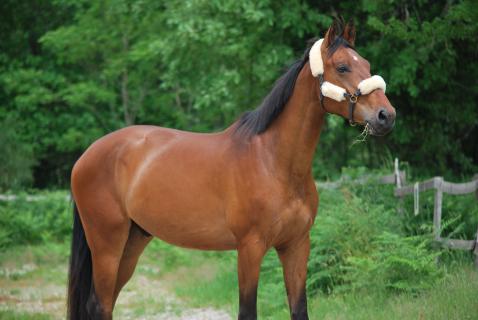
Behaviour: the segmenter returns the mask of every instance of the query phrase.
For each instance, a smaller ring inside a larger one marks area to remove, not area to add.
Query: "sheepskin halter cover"
[[[352,94],[348,93],[344,88],[323,80],[324,67],[321,52],[321,47],[324,39],[320,39],[314,43],[309,52],[309,62],[312,73],[314,77],[319,77],[321,94],[326,97],[330,98],[339,102],[349,98],[350,102],[349,120],[353,124],[353,112],[357,99],[361,95],[366,95],[377,89],[381,89],[385,92],[386,88],[386,84],[382,77],[378,75],[375,75],[367,79],[362,80],[358,85],[356,92]],[[323,106],[322,96],[321,101]]]

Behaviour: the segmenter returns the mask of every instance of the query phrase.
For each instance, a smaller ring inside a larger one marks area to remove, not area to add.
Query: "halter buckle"
[[[361,94],[360,90],[358,88],[357,91],[353,94],[348,94],[349,100],[349,123],[351,126],[355,126],[356,124],[356,123],[353,118],[354,112],[354,111],[358,98]]]

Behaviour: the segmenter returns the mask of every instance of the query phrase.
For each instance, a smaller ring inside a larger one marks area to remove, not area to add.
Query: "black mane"
[[[292,64],[288,71],[279,78],[270,92],[264,99],[260,106],[254,110],[244,113],[240,118],[236,127],[235,132],[241,136],[248,137],[263,133],[280,114],[284,109],[294,89],[297,78],[300,72],[309,59],[309,55],[310,47],[305,52],[303,58],[298,60]],[[328,48],[328,56],[332,55],[339,47],[343,46],[353,49],[353,46],[341,36],[338,36]]]
[[[244,113],[238,121],[236,132],[244,136],[251,136],[257,134],[263,133],[278,116],[283,110],[289,99],[292,94],[298,75],[308,60],[310,48],[306,50],[306,51],[302,59],[300,59],[293,63],[286,73],[284,74],[277,80],[269,94],[265,97],[261,105],[254,110]]]

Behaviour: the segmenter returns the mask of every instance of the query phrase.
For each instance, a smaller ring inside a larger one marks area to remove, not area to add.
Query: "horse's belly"
[[[230,250],[236,248],[236,239],[220,217],[209,214],[204,214],[191,212],[187,213],[171,212],[152,212],[148,213],[143,213],[137,217],[133,216],[132,219],[143,228],[151,234],[171,244],[183,247],[196,249],[209,250]]]
[[[128,215],[139,225],[151,234],[169,243],[184,247],[207,250],[227,250],[236,248],[236,239],[227,224],[225,210],[221,200],[209,190],[190,186],[177,186],[174,191],[163,185],[156,185],[145,189],[134,196],[127,205]]]
[[[228,227],[222,202],[209,190],[205,186],[201,189],[187,184],[176,185],[175,189],[170,189],[170,185],[156,184],[135,192],[136,194],[128,204],[128,215],[139,225],[151,234],[169,243],[184,247],[207,250],[227,250],[236,248],[236,239]]]

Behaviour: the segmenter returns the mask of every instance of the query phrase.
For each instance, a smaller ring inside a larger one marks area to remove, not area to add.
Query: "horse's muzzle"
[[[367,122],[370,126],[370,132],[372,135],[381,136],[385,135],[391,131],[394,127],[396,114],[394,109],[392,107],[392,111],[389,111],[387,108],[383,107],[378,110],[378,111],[373,119]]]

